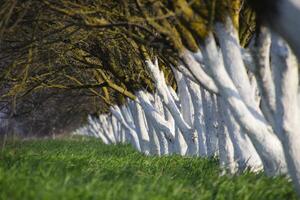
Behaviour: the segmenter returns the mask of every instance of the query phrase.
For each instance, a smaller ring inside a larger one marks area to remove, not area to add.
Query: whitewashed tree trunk
[[[112,115],[110,118],[111,118],[112,129],[115,140],[116,143],[120,143],[119,136],[119,132],[120,132],[117,119]]]
[[[131,122],[130,121],[129,117],[127,117],[127,121],[125,120],[119,107],[118,106],[114,106],[111,110],[112,114],[122,123],[127,130],[131,138],[130,141],[135,148],[139,151],[141,151],[140,145],[139,143],[139,139],[135,130],[135,127],[132,127],[132,124],[127,122]],[[126,115],[130,115],[129,114],[126,110],[123,110],[123,113],[126,113]]]
[[[201,89],[199,85],[198,85],[194,82],[190,80],[187,81],[187,82],[193,103],[194,107],[194,125],[197,132],[197,136],[199,149],[199,155],[202,156],[206,156],[208,155],[207,151],[207,147],[206,132],[204,114],[203,103],[201,95]]]
[[[271,39],[271,35],[269,31],[266,27],[261,27],[257,45],[256,46],[256,54],[254,55],[256,58],[256,67],[254,72],[258,83],[258,87],[261,95],[261,106],[263,114],[272,126],[275,127],[276,123],[274,117],[276,111],[276,107],[275,86],[273,80],[270,64],[270,53]]]
[[[110,134],[108,132],[105,121],[106,121],[106,116],[102,115],[100,116],[99,117],[99,126],[101,126],[102,132],[102,133],[108,140],[110,144],[114,144],[114,140]]]
[[[193,104],[189,90],[187,86],[186,79],[183,75],[183,74],[179,72],[175,69],[173,69],[173,72],[176,79],[178,90],[179,102],[180,100],[181,106],[180,111],[181,111],[183,118],[190,127],[194,126],[193,125],[193,121],[194,111]]]
[[[194,107],[190,92],[187,84],[187,80],[185,76],[173,67],[173,72],[176,79],[178,89],[178,93],[180,105],[180,110],[182,114],[183,120],[192,128],[190,133],[192,138],[191,144],[195,146],[194,147],[193,149],[189,149],[188,154],[193,155],[199,155],[198,134],[198,133],[194,126],[194,116],[195,118],[194,111]]]
[[[244,132],[240,126],[236,121],[226,103],[224,102],[223,106],[224,112],[227,117],[224,118],[225,122],[227,126],[230,137],[234,147],[234,159],[237,164],[238,170],[240,171],[244,171],[245,169],[249,169],[253,171],[258,171],[262,169],[262,162],[250,140],[248,137]]]
[[[272,174],[280,172],[286,172],[286,166],[285,159],[283,153],[282,145],[278,139],[273,133],[271,127],[267,125],[266,121],[256,112],[254,112],[248,108],[239,93],[239,92],[228,74],[224,66],[222,58],[219,53],[212,34],[210,34],[207,38],[205,42],[205,49],[208,56],[208,64],[213,75],[214,79],[216,83],[220,89],[220,93],[227,101],[231,111],[235,118],[244,129],[250,138],[255,147],[263,162],[264,168],[267,174]]]
[[[144,112],[148,123],[150,119],[150,121],[155,128],[156,129],[162,131],[165,135],[166,138],[171,141],[174,141],[174,136],[169,125],[168,121],[166,121],[164,115],[163,115],[156,110],[152,104],[147,93],[140,91],[135,95],[137,95],[138,101],[144,110]]]
[[[173,143],[173,153],[181,155],[186,155],[187,153],[187,145],[183,136],[180,130],[176,125],[175,121],[172,115],[169,110],[165,107],[165,114],[166,118],[169,123],[170,124],[172,133],[174,132],[175,138],[174,142]],[[177,106],[180,107],[180,102],[179,98],[173,88],[169,86],[168,88]]]
[[[213,132],[212,145],[213,143],[212,150],[213,156],[217,156],[219,151],[218,150],[218,134],[219,124],[218,120],[219,110],[217,100],[217,95],[211,93],[212,99],[212,108],[213,124]]]
[[[229,131],[226,123],[225,120],[228,116],[226,116],[224,108],[225,101],[220,97],[217,100],[218,107],[219,112],[218,119],[220,126],[219,130],[218,131],[218,135],[219,155],[219,160],[221,168],[222,170],[223,168],[224,172],[229,171],[231,174],[235,172],[237,167],[234,158],[235,151],[234,153],[234,147],[231,139],[229,135]]]
[[[168,155],[169,153],[169,146],[171,145],[165,136],[165,134],[162,130],[156,129],[155,130],[155,131],[159,140],[160,146],[161,155]],[[165,119],[164,115],[164,111],[163,104],[160,97],[156,92],[154,95],[154,99],[155,101],[154,106],[157,112]],[[166,121],[167,123],[169,122],[167,121]],[[171,133],[171,130],[170,131]]]
[[[198,147],[194,139],[193,130],[187,123],[183,118],[183,117],[180,111],[170,93],[165,81],[163,73],[159,71],[158,63],[157,58],[155,64],[153,64],[150,60],[146,61],[149,70],[153,78],[159,95],[162,99],[164,103],[169,110],[173,117],[176,123],[180,129],[188,146],[188,154],[191,155],[197,155],[197,151]]]
[[[112,142],[110,138],[108,138],[104,132],[104,131],[101,125],[99,120],[98,119],[96,123],[94,120],[94,124],[89,123],[91,124],[89,125],[96,126],[96,128],[98,132],[98,137],[100,137],[102,141],[106,144],[112,144]]]
[[[249,78],[242,58],[242,54],[240,50],[239,40],[237,31],[233,26],[231,20],[228,18],[225,25],[218,23],[216,26],[216,30],[222,52],[223,57],[225,66],[231,78],[243,100],[248,107],[262,116],[258,107],[257,106],[254,95],[250,95],[253,88],[251,86]],[[260,169],[261,162],[257,153],[248,137],[245,132],[235,120],[229,109],[228,112],[229,116],[228,127],[229,131],[232,137],[232,141],[234,142],[236,159],[238,159],[239,167],[240,170],[244,170],[247,166],[255,170]]]
[[[123,124],[119,122],[121,127],[120,128],[120,132],[121,142],[124,143],[128,142],[126,138],[128,137],[125,135],[127,135],[126,131],[127,129],[123,127],[125,126],[121,125]]]
[[[206,140],[207,148],[207,155],[210,157],[215,155],[217,151],[218,147],[217,146],[217,130],[215,126],[216,114],[216,110],[212,107],[216,106],[213,104],[215,103],[213,99],[211,94],[207,91],[201,88],[201,96],[203,104],[204,115],[205,125]]]
[[[149,139],[148,130],[146,124],[144,113],[141,107],[136,101],[132,101],[131,104],[130,109],[131,107],[131,111],[135,125],[136,129],[136,131],[138,134],[139,139],[141,147],[142,152],[146,154],[147,156],[150,152]]]
[[[300,4],[299,0],[283,0],[285,1],[275,2],[274,1],[274,5],[276,10],[276,15],[272,15],[272,17],[268,18],[269,25],[287,41],[295,53],[299,60],[300,58],[300,39],[299,35],[300,31],[300,23],[299,19],[300,13]]]
[[[175,122],[171,114],[167,108],[166,107],[162,108],[164,109],[164,113],[166,121],[167,121],[171,131],[174,136],[175,136]],[[169,154],[177,153],[175,151],[177,147],[176,148],[175,144],[176,146],[175,141],[168,141],[169,144],[168,147]]]
[[[218,93],[218,88],[215,83],[213,79],[206,73],[200,63],[196,61],[195,57],[194,56],[190,51],[186,50],[185,50],[181,56],[181,60],[183,61],[185,68],[186,66],[195,78],[201,85],[203,87],[206,89],[215,93]]]
[[[175,90],[170,86],[168,86],[169,91],[177,106],[178,107],[180,107],[180,101],[178,96],[176,92],[177,91],[173,91]]]
[[[152,118],[146,117],[147,118],[147,122],[149,130],[149,134],[150,150],[150,154],[153,155],[159,155],[157,156],[161,155],[160,142],[156,132],[152,121],[154,120],[150,119]]]
[[[276,87],[276,112],[275,120],[277,125],[279,125],[277,129],[277,133],[283,145],[287,163],[289,172],[298,192],[300,195],[300,136],[298,132],[299,128],[299,114],[298,101],[299,77],[298,64],[297,60],[283,40],[274,35],[272,39],[272,57],[273,63],[274,79]]]
[[[123,118],[128,126],[133,130],[136,131],[136,128],[134,122],[133,117],[130,111],[130,110],[127,105],[123,105],[123,107],[122,105],[120,109],[121,113],[121,116],[122,114]]]
[[[106,128],[104,128],[106,131],[106,133],[111,140],[113,144],[116,144],[116,138],[114,136],[113,130],[111,124],[111,122],[109,118],[109,115],[105,115],[103,119],[103,126]]]
[[[117,119],[117,125],[118,131],[117,135],[119,143],[124,143],[123,139],[122,130],[122,125]]]

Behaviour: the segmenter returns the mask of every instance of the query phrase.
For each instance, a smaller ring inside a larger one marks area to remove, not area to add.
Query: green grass
[[[245,173],[239,176],[219,176],[220,173],[217,160],[212,159],[184,158],[178,156],[162,157],[149,157],[139,154],[129,146],[107,146],[94,139],[76,139],[65,140],[41,140],[10,143],[0,155],[0,200],[13,199],[96,199],[173,199],[187,200],[192,199],[254,199],[252,200],[297,199],[290,182],[282,177],[273,178],[267,177],[262,174]]]

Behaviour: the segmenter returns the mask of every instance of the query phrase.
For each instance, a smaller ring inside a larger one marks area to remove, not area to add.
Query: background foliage
[[[4,0],[0,7],[0,109],[9,120],[10,132],[34,133],[38,135],[63,132],[74,128],[86,119],[87,114],[107,112],[109,106],[116,103],[120,104],[124,103],[124,97],[135,98],[134,91],[141,89],[153,91],[153,85],[144,65],[145,58],[158,57],[169,84],[176,88],[175,82],[170,69],[171,65],[175,66],[180,60],[180,55],[185,48],[195,52],[215,20],[223,20],[224,16],[229,13],[239,30],[241,42],[243,46],[247,45],[255,29],[255,14],[244,1],[234,0],[221,1],[193,0],[160,1],[150,0],[124,0],[120,1],[82,0],[71,1],[59,0]],[[16,130],[16,122],[20,128]]]

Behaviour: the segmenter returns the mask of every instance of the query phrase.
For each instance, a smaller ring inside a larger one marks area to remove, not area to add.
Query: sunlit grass
[[[145,156],[137,152],[129,146],[124,145],[116,146],[108,146],[95,139],[78,139],[52,140],[42,140],[8,143],[4,151],[0,153],[0,199],[80,199],[178,199],[183,200],[194,199],[253,199],[257,200],[292,199],[297,199],[290,182],[283,177],[271,178],[261,174],[246,173],[238,176],[220,176],[217,160],[213,159],[185,158],[177,156],[161,157],[153,157]]]

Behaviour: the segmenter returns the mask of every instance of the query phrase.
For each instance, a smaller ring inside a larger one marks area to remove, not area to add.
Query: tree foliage
[[[60,0],[26,0],[22,1],[12,0],[5,0],[0,9],[0,91],[2,110],[7,112],[7,116],[24,119],[32,124],[37,122],[28,119],[37,118],[36,113],[47,110],[46,113],[53,113],[52,117],[59,115],[57,122],[71,115],[83,119],[86,114],[95,112],[99,113],[106,112],[110,105],[124,102],[124,97],[135,98],[134,91],[143,88],[153,92],[153,84],[145,68],[144,60],[147,58],[158,57],[168,82],[175,88],[175,82],[169,66],[181,62],[181,53],[186,50],[196,52],[209,30],[213,29],[213,22],[224,20],[224,16],[228,14],[232,17],[235,26],[239,28],[241,44],[247,46],[255,28],[255,15],[244,1],[234,0],[221,1],[193,0],[158,1],[152,0],[125,0],[119,1],[81,0],[74,1]],[[51,111],[61,106],[61,112]],[[74,100],[69,100],[70,95]],[[49,105],[57,105],[55,108]]]

